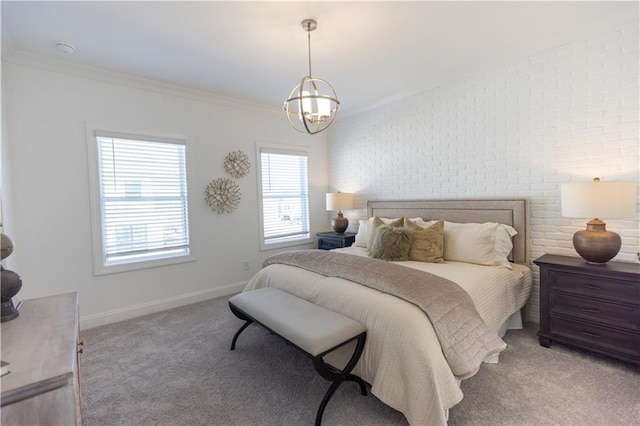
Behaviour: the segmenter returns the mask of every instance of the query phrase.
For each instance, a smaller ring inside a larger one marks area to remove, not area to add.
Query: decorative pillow
[[[412,245],[409,252],[409,260],[433,263],[439,263],[444,262],[443,256],[444,240],[444,221],[440,220],[427,227],[423,227],[420,223],[405,217],[404,226],[414,231]]]
[[[380,226],[386,224],[390,225],[392,227],[402,227],[404,223],[404,219],[403,217],[396,219],[389,219],[379,218],[378,216],[374,216],[372,219],[371,229],[370,236],[368,241],[367,248],[370,249],[372,245],[376,230]]]
[[[359,220],[359,225],[357,233],[355,239],[354,245],[361,247],[367,248],[369,245],[372,238],[373,225],[374,217],[372,217],[367,220]],[[386,224],[392,222],[397,219],[385,218],[380,218],[382,222]]]
[[[383,224],[376,229],[371,247],[369,249],[369,256],[375,258],[390,261],[406,261],[409,257],[409,251],[412,244],[414,231],[408,228],[396,226],[389,224]]]
[[[444,260],[456,261],[493,266],[501,266],[512,269],[508,256],[512,248],[510,232],[516,232],[513,228],[493,222],[481,223],[456,223],[444,221]]]

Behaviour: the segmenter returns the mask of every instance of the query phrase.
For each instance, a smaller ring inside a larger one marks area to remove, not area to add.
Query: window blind
[[[189,254],[189,239],[185,147],[183,143],[127,139],[97,134],[102,230],[103,259],[105,265],[184,255]]]
[[[308,156],[304,153],[270,150],[261,148],[262,192],[263,236],[266,244],[309,237],[308,179]]]

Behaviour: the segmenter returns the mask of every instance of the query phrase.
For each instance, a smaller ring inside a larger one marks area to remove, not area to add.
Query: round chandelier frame
[[[337,98],[336,92],[328,82],[322,79],[312,77],[311,66],[310,32],[317,28],[317,22],[312,19],[304,19],[301,24],[302,28],[308,33],[308,58],[309,74],[303,78],[292,90],[283,105],[283,109],[286,113],[288,121],[293,128],[301,133],[316,134],[328,128],[335,119],[340,103]]]

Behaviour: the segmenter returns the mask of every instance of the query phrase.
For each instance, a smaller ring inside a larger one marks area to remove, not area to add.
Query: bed
[[[472,302],[485,334],[500,341],[502,346],[497,350],[488,351],[472,370],[462,373],[452,364],[447,352],[448,344],[442,340],[442,325],[413,302],[360,283],[359,277],[347,279],[340,275],[317,272],[310,268],[280,263],[269,263],[250,280],[244,291],[267,287],[276,287],[321,306],[341,313],[365,324],[368,333],[366,346],[358,364],[352,372],[371,384],[371,392],[384,403],[402,412],[411,425],[446,424],[449,409],[462,400],[460,381],[475,374],[482,361],[497,362],[499,353],[506,346],[500,338],[508,328],[521,328],[522,315],[531,290],[532,278],[528,265],[527,200],[500,199],[485,200],[368,201],[367,208],[369,218],[384,218],[387,225],[399,218],[419,224],[425,229],[438,221],[444,221],[444,262],[364,260],[372,248],[373,237],[364,234],[372,219],[360,221],[360,242],[351,247],[332,251],[332,259],[341,256],[355,262],[377,262],[374,266],[387,265],[398,276],[397,269],[410,270],[410,276],[433,274],[435,281],[442,279],[455,282]],[[497,248],[503,232],[508,232],[509,248],[504,263],[478,264],[474,257],[485,245]],[[343,352],[336,351],[328,361],[340,367],[351,348],[345,348]],[[474,232],[480,229],[500,229],[498,238],[495,233]],[[421,291],[425,283],[410,284]],[[461,259],[454,249],[460,249]],[[366,236],[368,244],[361,243]],[[373,231],[377,237],[382,232]]]

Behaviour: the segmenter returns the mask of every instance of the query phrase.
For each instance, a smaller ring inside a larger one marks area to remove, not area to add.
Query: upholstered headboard
[[[426,220],[436,220],[443,219],[451,222],[470,223],[496,222],[512,226],[518,233],[513,239],[513,248],[511,260],[517,263],[529,263],[528,239],[528,201],[524,199],[456,199],[454,200],[421,200],[399,201],[368,201],[367,205],[369,217],[375,216],[393,218],[404,216],[409,217],[420,217]]]

